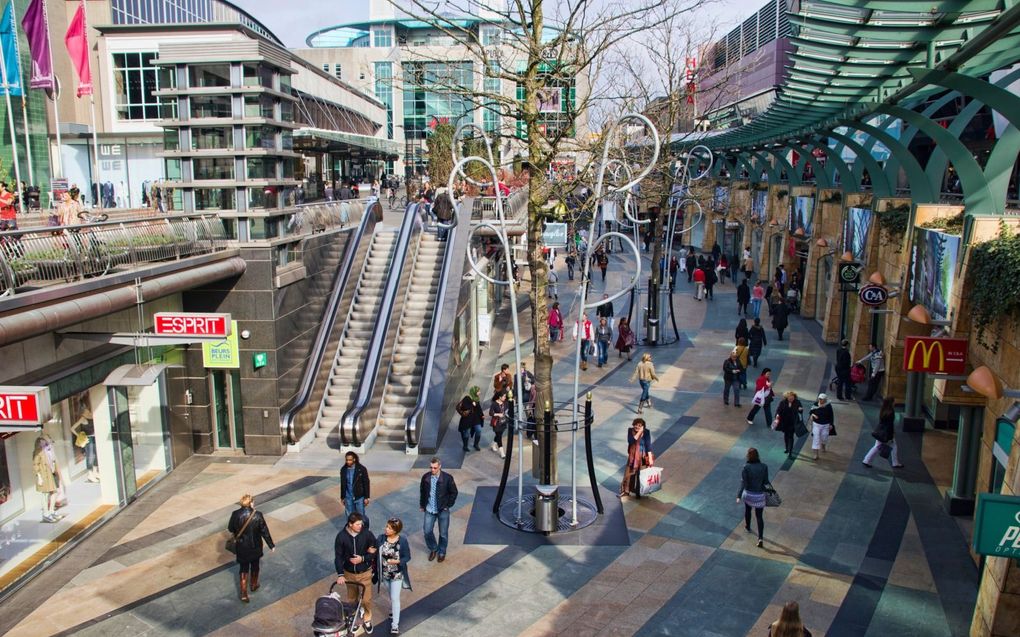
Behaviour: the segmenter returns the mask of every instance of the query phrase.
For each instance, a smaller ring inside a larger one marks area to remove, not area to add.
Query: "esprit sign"
[[[968,343],[967,339],[936,338],[930,337],[905,337],[903,369],[909,372],[917,372],[959,375],[965,373]]]
[[[875,284],[870,284],[863,287],[859,292],[859,297],[862,303],[869,306],[879,306],[885,303],[888,298],[888,292],[885,287]]]
[[[36,427],[45,423],[50,419],[50,399],[49,387],[7,386],[0,386],[0,425],[30,427]]]
[[[231,334],[231,319],[230,314],[213,313],[178,313],[164,312],[154,314],[154,334],[164,336],[192,336],[225,338]]]
[[[1013,558],[1020,558],[1020,497],[985,493],[978,494],[975,516],[973,543],[975,552],[983,555]]]

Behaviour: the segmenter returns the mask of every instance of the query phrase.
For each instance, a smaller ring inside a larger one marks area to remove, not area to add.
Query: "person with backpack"
[[[376,538],[377,554],[377,590],[384,582],[388,589],[391,606],[391,635],[399,635],[399,626],[401,607],[401,593],[404,588],[412,591],[407,565],[411,559],[411,554],[408,541],[401,533],[404,525],[399,518],[393,517],[388,520],[384,532]]]
[[[480,450],[480,443],[482,423],[484,418],[479,401],[480,387],[472,386],[466,395],[457,406],[456,410],[460,417],[458,429],[462,439],[464,452],[469,452],[469,439],[473,437],[475,451]]]
[[[240,595],[239,600],[245,603],[249,603],[249,583],[251,592],[259,590],[260,562],[263,555],[263,540],[275,553],[275,546],[267,525],[261,512],[256,511],[253,497],[249,494],[244,494],[239,501],[240,507],[231,514],[227,529],[233,535],[236,559],[239,565]]]
[[[744,370],[739,361],[737,350],[733,350],[723,364],[724,386],[723,396],[724,400],[724,405],[729,405],[729,395],[732,387],[734,402],[735,407],[740,407],[740,373]]]

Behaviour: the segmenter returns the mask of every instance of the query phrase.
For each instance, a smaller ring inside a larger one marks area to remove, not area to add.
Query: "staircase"
[[[364,370],[366,355],[378,316],[394,250],[397,234],[397,229],[379,226],[374,234],[370,250],[358,281],[358,285],[335,356],[316,419],[316,437],[324,437],[336,430],[344,413],[352,403]]]
[[[398,329],[396,341],[383,395],[377,425],[378,436],[376,442],[402,450],[406,447],[405,436],[406,421],[414,409],[420,391],[435,302],[439,291],[439,280],[447,243],[441,242],[431,233],[422,233]]]

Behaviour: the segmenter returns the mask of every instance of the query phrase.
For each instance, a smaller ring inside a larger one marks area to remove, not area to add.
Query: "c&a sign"
[[[960,375],[965,373],[968,343],[967,339],[938,338],[930,337],[905,337],[903,369],[909,372],[917,372]]]

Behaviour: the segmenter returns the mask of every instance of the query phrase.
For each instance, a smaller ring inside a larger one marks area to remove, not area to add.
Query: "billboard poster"
[[[815,202],[814,197],[806,196],[798,196],[794,198],[789,223],[789,229],[791,233],[795,233],[798,229],[802,229],[804,235],[812,235],[813,215]]]
[[[962,239],[960,236],[948,234],[935,230],[917,229],[914,244],[912,256],[911,301],[927,308],[934,320],[945,320],[948,316],[952,296],[955,273],[955,266],[958,262]]]
[[[562,94],[562,87],[547,87],[536,90],[537,108],[540,113],[557,113],[561,112]]]
[[[729,188],[724,186],[717,186],[714,190],[712,207],[714,211],[722,213],[726,212],[729,207]]]
[[[849,208],[844,223],[844,231],[843,250],[852,252],[854,259],[858,261],[864,260],[873,216],[873,211],[869,208]]]
[[[12,493],[12,484],[10,476],[10,470],[7,463],[5,444],[4,440],[0,437],[0,506],[8,501]]]
[[[759,225],[764,225],[767,219],[766,214],[767,197],[768,193],[761,190],[754,190],[751,194],[751,198],[750,219],[752,223]]]

